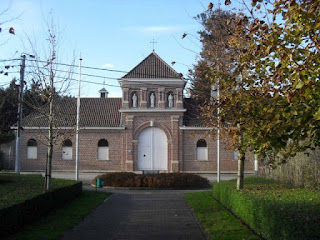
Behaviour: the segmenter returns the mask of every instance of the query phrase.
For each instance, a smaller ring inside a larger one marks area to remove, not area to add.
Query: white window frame
[[[108,141],[104,138],[98,141],[97,156],[97,160],[109,160],[109,145]],[[102,140],[104,143],[103,145],[99,146],[99,145]]]
[[[27,159],[37,159],[37,146],[27,146]]]
[[[98,160],[109,160],[109,147],[107,146],[100,146],[102,147],[98,147],[97,161]]]
[[[205,139],[201,139],[197,141],[197,144],[198,146],[198,142],[201,140],[205,141],[206,145],[206,147],[198,147],[197,145],[197,149],[196,152],[197,156],[195,157],[197,157],[197,161],[208,161],[208,152],[207,141],[203,140]]]
[[[208,151],[207,147],[197,147],[197,160],[200,161],[208,161]]]
[[[73,156],[72,152],[73,154],[72,149],[72,147],[68,146],[66,147],[62,147],[62,160],[72,160],[72,154]]]
[[[61,154],[62,154],[61,156],[62,160],[72,160],[73,158],[73,149],[72,142],[70,139],[69,141],[71,141],[71,146],[63,146],[62,144],[62,150]],[[67,141],[69,140],[65,140]]]
[[[37,159],[37,151],[38,145],[36,140],[34,139],[29,139],[27,143],[27,159]],[[30,141],[35,141],[36,145],[37,146],[29,145]]]

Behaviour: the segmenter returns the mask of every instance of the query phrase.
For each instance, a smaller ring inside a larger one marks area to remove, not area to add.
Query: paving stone
[[[163,190],[148,191],[144,190],[137,191],[133,190],[111,190],[112,194],[110,198],[98,207],[76,226],[67,232],[62,239],[66,240],[97,239],[133,239],[137,240],[144,239],[182,239],[198,240],[207,239],[206,233],[202,230],[188,205],[184,196],[185,191]],[[105,188],[98,191],[107,191]]]

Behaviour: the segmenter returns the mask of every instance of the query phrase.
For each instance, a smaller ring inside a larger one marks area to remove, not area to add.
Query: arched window
[[[197,146],[197,160],[208,160],[208,156],[207,143],[205,140],[201,139],[199,141],[198,139]]]
[[[109,158],[109,154],[108,141],[105,139],[100,139],[98,143],[98,154],[97,159],[100,160],[108,160]]]
[[[27,143],[27,159],[37,159],[37,141],[34,139],[29,139]]]
[[[62,159],[65,160],[72,160],[72,141],[69,139],[65,140],[64,140],[62,144]]]

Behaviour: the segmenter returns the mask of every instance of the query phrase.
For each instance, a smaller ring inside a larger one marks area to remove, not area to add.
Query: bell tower
[[[186,83],[186,80],[165,62],[153,51],[153,52],[127,74],[118,80],[123,92],[122,99],[122,110],[129,109],[138,111],[144,109],[157,110],[164,109],[183,109],[183,90]]]

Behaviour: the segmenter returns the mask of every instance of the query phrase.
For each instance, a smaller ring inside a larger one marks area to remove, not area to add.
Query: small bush
[[[213,184],[213,196],[248,224],[253,229],[267,239],[271,240],[276,239],[320,239],[320,192],[295,187],[277,182],[275,180],[260,178],[245,178],[245,189],[237,192],[235,180],[217,183]]]
[[[117,173],[108,173],[97,176],[96,178],[92,180],[92,184],[95,185],[98,178],[102,178],[104,181],[104,186],[115,187],[136,187],[159,188],[172,188],[176,189],[191,188],[195,188],[209,186],[209,182],[208,180],[197,175],[186,173],[171,173],[149,174],[137,174],[129,172],[119,172]]]

